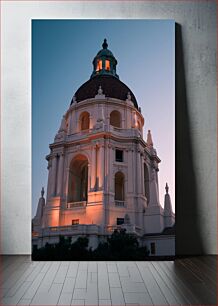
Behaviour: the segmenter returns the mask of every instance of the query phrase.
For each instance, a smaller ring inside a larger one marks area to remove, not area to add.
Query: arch
[[[96,69],[96,71],[98,71],[102,70],[102,60],[97,60]]]
[[[115,110],[111,112],[110,115],[110,125],[111,125],[115,127],[121,128],[121,115],[119,111]]]
[[[109,60],[105,60],[105,70],[110,71],[110,61]]]
[[[150,200],[149,179],[149,175],[148,168],[145,162],[144,165],[144,194],[147,199],[147,204],[148,204]]]
[[[87,201],[88,187],[88,160],[86,156],[80,154],[76,156],[75,156],[71,162],[70,165],[69,173],[68,188],[68,194],[67,201],[70,202],[74,202]]]
[[[86,130],[88,130],[90,125],[90,115],[89,113],[85,111],[86,112],[81,113],[80,118],[79,116],[80,128],[81,131]]]
[[[124,201],[125,198],[124,193],[124,180],[125,178],[123,173],[119,171],[115,175],[115,201]]]

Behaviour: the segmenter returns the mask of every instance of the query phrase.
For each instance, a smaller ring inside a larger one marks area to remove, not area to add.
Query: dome
[[[75,95],[77,103],[90,98],[94,98],[97,94],[100,85],[101,87],[104,95],[107,97],[119,99],[125,101],[127,98],[128,91],[129,92],[131,96],[131,100],[134,104],[134,105],[138,110],[138,105],[135,97],[131,90],[122,82],[116,77],[115,77],[111,75],[98,75],[94,77],[93,77],[82,85],[76,92]],[[71,103],[72,105],[73,101],[72,99]]]
[[[95,97],[98,92],[99,86],[101,86],[103,93],[106,97],[115,98],[125,101],[127,98],[128,93],[130,92],[131,100],[134,104],[134,106],[138,109],[136,98],[132,92],[124,83],[119,80],[119,76],[117,75],[116,70],[117,61],[112,52],[106,48],[108,47],[106,38],[102,45],[102,49],[98,52],[93,61],[93,71],[89,80],[85,83],[76,91],[75,96],[77,103],[84,100]],[[73,103],[74,97],[71,102],[71,104]]]
[[[114,57],[113,53],[109,50],[107,49],[103,49],[98,52],[96,57],[100,57],[104,56],[109,57]]]

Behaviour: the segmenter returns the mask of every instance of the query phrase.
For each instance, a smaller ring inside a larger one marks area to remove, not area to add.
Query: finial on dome
[[[168,194],[169,188],[168,184],[166,182],[165,191],[166,189],[166,194]]]
[[[102,95],[103,93],[103,91],[101,85],[100,85],[98,89],[98,95]]]
[[[107,43],[107,39],[104,39],[104,41],[102,45],[103,49],[107,49],[108,45]]]
[[[130,101],[131,101],[131,95],[129,91],[127,94],[127,100]]]
[[[73,103],[77,102],[76,101],[76,96],[74,94],[73,99]]]
[[[44,187],[42,187],[41,194],[42,199],[44,195]]]
[[[153,147],[153,143],[152,139],[151,130],[148,130],[147,138],[147,142],[148,146]]]

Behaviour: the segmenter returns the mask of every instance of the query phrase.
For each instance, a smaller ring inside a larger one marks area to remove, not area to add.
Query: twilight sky
[[[112,51],[118,62],[117,73],[122,81],[133,91],[145,119],[144,136],[146,141],[147,130],[151,129],[154,145],[161,160],[159,167],[159,180],[160,202],[163,207],[164,202],[165,184],[168,182],[173,208],[175,212],[175,22],[171,20],[127,20],[32,20],[32,27],[32,214],[34,217],[42,186],[47,187],[47,178],[48,172],[45,157],[49,152],[49,144],[53,142],[56,133],[59,127],[63,115],[69,107],[71,99],[78,88],[89,79],[92,72],[92,60],[100,49],[104,38],[108,40],[108,49]]]

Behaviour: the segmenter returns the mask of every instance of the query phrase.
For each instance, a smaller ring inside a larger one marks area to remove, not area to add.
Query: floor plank
[[[32,262],[30,256],[4,256],[1,258],[2,268],[1,295],[3,296],[1,305],[104,305],[127,305],[125,306],[141,305],[216,305],[217,267],[217,257],[213,256],[190,257],[176,260],[175,262],[166,261],[126,262],[57,262]]]

